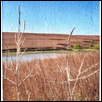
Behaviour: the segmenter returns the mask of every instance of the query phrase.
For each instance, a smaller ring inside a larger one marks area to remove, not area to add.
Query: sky
[[[18,32],[18,7],[20,4],[21,20],[21,32],[23,31],[24,23],[24,19],[25,21],[25,33],[50,33],[65,34],[69,34],[74,27],[75,27],[75,29],[73,33],[73,35],[100,35],[100,2],[98,1],[2,1],[2,32]]]

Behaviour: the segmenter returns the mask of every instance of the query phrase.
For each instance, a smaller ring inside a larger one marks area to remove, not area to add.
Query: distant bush
[[[73,51],[71,47],[68,48],[69,51]]]
[[[95,44],[93,48],[96,49],[100,49],[100,44],[97,44],[96,46]]]
[[[56,47],[55,51],[56,50],[57,51],[62,50],[66,50],[66,48],[60,47]]]
[[[90,45],[91,48],[95,47],[93,46],[95,45]]]
[[[74,44],[74,48],[77,49],[81,49],[80,44]]]

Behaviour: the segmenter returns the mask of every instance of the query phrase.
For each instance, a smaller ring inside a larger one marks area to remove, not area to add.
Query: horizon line
[[[39,33],[27,32],[20,32],[20,33],[24,33],[37,34],[57,34],[64,35],[62,34],[67,35],[68,35],[70,34],[58,33]],[[1,33],[17,33],[19,32],[4,32],[4,31]],[[94,35],[86,34],[90,36],[100,36],[100,34],[98,35],[96,34]],[[86,36],[86,35],[80,34],[71,34],[74,35],[81,35]]]

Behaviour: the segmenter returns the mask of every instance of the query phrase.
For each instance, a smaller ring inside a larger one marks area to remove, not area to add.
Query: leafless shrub
[[[20,50],[20,49],[23,44],[25,39],[24,38],[22,42],[21,38],[22,40],[22,36],[23,32],[21,35],[20,30],[20,24],[21,26],[20,19],[20,13],[21,15],[20,10],[20,5],[18,8],[19,17],[18,20],[19,27],[18,28],[18,34],[16,35],[15,33],[15,40],[17,47],[17,53],[16,57],[17,57],[16,61],[16,65],[15,67],[14,62],[15,61],[11,60],[12,64],[12,67],[14,68],[7,67],[7,61],[5,62],[5,72],[3,76],[3,78],[7,80],[16,86],[17,96],[17,100],[20,101],[21,100],[20,95],[19,86],[29,77],[35,76],[33,75],[31,75],[34,69],[35,69],[35,65],[29,74],[27,75],[26,76],[19,84],[18,81],[18,74],[19,76],[18,71],[20,64],[20,59],[25,51],[26,49],[24,51],[21,55]],[[7,70],[6,72],[7,69],[8,70],[12,72],[14,76],[15,80],[16,81],[11,80],[8,75],[8,78],[6,75]],[[11,55],[10,54],[10,52],[6,44],[6,42],[5,44],[8,50],[8,52],[11,58],[12,59]],[[28,96],[28,101],[30,97],[30,92],[29,95],[27,92]],[[23,33],[25,29],[25,20],[24,22],[24,28]],[[4,40],[3,38],[4,42],[6,41]]]

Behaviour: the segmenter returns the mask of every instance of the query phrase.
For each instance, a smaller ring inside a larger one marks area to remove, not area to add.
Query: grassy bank
[[[76,52],[79,51],[95,51],[96,52],[98,50],[94,49],[74,49],[72,50]]]
[[[25,51],[24,55],[25,54],[36,53],[66,53],[68,51],[64,50],[50,50],[46,51],[48,50],[44,51],[41,50],[37,51]],[[88,51],[93,52],[99,51],[95,49],[76,49],[72,48],[72,49],[67,50],[70,52],[80,52],[78,51],[83,52],[81,51],[86,52],[90,52]],[[11,51],[10,53],[13,55],[14,54],[16,54],[16,51]],[[6,54],[8,52],[6,51],[2,51],[2,54]],[[21,54],[23,50],[24,51],[23,49],[21,52]]]
[[[68,87],[66,80],[64,80],[67,79],[67,74],[65,70],[66,64],[66,56],[65,55],[54,58],[39,60],[37,59],[29,61],[24,61],[20,63],[19,69],[17,73],[18,77],[18,84],[20,84],[25,77],[29,74],[34,67],[36,67],[35,68],[30,76],[20,85],[19,86],[20,95],[21,101],[27,101],[29,96],[29,100],[32,101],[69,101],[70,99]],[[73,90],[74,85],[75,81],[74,79],[77,78],[79,68],[80,68],[81,63],[84,56],[85,54],[85,59],[81,70],[82,74],[80,75],[74,90],[73,97],[74,101],[99,101],[99,71],[96,73],[94,72],[100,68],[100,56],[99,52],[97,52],[95,53],[82,54],[74,54],[68,55],[70,72],[71,74],[70,78],[74,80],[71,81],[71,89]],[[4,78],[3,79],[3,100],[6,101],[16,101],[17,99],[17,94],[15,85],[14,85]],[[15,82],[12,71],[10,71],[10,69],[12,70],[13,68],[12,63],[7,63],[7,64],[6,73],[5,70],[5,62],[2,62],[3,70],[3,75],[7,76],[9,79]],[[14,62],[14,66],[16,66],[16,62]],[[62,69],[60,71],[59,65],[61,68]],[[61,71],[62,70],[63,71],[62,75]],[[10,68],[9,71],[7,68]],[[65,77],[64,79],[64,76],[63,75],[64,73]]]

